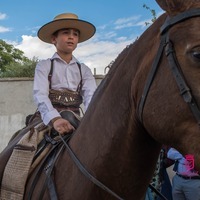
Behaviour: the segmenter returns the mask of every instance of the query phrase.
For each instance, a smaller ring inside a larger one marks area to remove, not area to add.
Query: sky
[[[79,44],[77,48],[74,52],[74,56],[81,62],[85,63],[92,71],[93,73],[100,74],[104,74],[106,73],[105,69],[119,54],[126,46],[134,42],[136,38],[140,36],[147,28],[144,22],[150,22],[152,18],[151,11],[143,7],[144,4],[150,8],[155,10],[157,16],[161,15],[163,12],[154,0],[0,0],[0,38],[10,44],[24,52],[24,55],[31,59],[36,58],[40,60],[50,58],[56,50],[54,46],[40,41],[37,36],[37,32],[41,26],[53,20],[56,15],[63,13],[74,13],[78,15],[79,19],[85,20],[95,25],[96,29],[95,35],[87,41]]]

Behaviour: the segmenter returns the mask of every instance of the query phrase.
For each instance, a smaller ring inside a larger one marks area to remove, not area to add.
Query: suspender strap
[[[51,61],[51,66],[50,71],[48,75],[49,87],[49,89],[52,89],[51,85],[51,81],[53,72],[53,58]]]
[[[83,85],[82,81],[82,77],[81,64],[77,62],[77,63],[80,73],[81,80],[80,81],[76,91],[79,92],[82,90],[82,85]]]
[[[78,67],[80,72],[80,75],[81,79],[76,90],[78,92],[80,92],[82,89],[83,84],[82,81],[82,77],[81,64],[77,62]],[[53,71],[53,61],[54,61],[52,58],[51,62],[51,66],[50,71],[48,75],[49,87],[49,89],[52,89],[52,84],[51,83]]]

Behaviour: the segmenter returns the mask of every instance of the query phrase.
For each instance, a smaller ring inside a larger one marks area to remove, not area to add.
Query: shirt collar
[[[52,59],[50,60],[57,59],[61,60],[65,62],[58,54],[57,52],[55,53],[54,54],[51,58]],[[79,62],[72,54],[72,59],[69,64],[73,64]]]

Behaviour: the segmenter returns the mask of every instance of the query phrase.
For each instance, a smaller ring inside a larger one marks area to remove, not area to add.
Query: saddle
[[[80,123],[81,119],[81,117],[72,111],[70,110],[65,110],[60,112],[61,117],[69,121],[75,129],[77,129]]]
[[[44,168],[47,163],[51,163],[52,169],[56,159],[61,151],[62,142],[58,134],[54,129],[46,126],[41,122],[34,127],[29,128],[28,132],[24,134],[18,142],[14,145],[13,150],[7,163],[4,169],[2,181],[1,185],[0,198],[1,200],[12,199],[19,200],[23,199],[24,192],[26,181],[28,177],[34,170],[39,164]],[[61,116],[67,120],[73,125],[76,130],[80,123],[81,118],[72,111],[66,110],[68,111],[60,111]],[[65,138],[69,139],[72,134],[67,134]]]

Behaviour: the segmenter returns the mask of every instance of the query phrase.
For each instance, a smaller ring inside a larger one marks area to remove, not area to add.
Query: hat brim
[[[58,19],[60,20],[55,20],[48,23],[41,27],[38,32],[38,37],[43,41],[49,43],[51,43],[52,34],[59,30],[66,28],[72,28],[76,29],[80,31],[79,43],[87,40],[93,36],[95,34],[96,30],[95,26],[87,21],[74,19]]]

